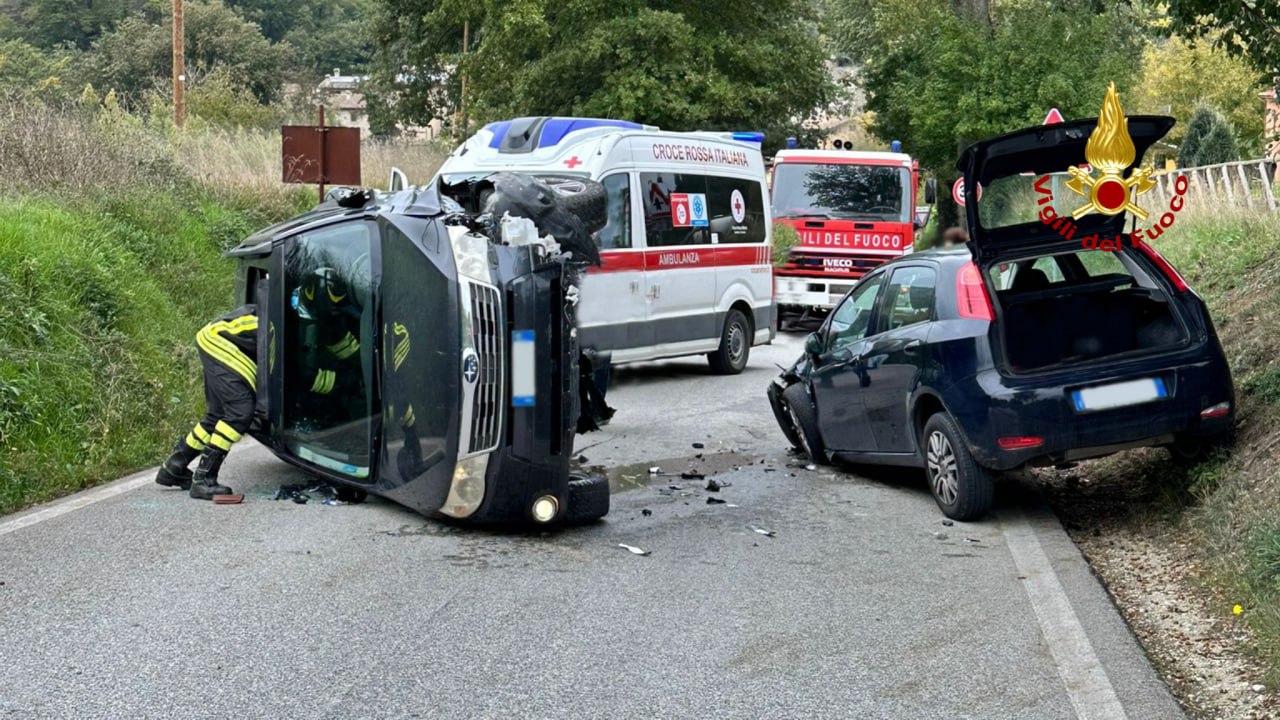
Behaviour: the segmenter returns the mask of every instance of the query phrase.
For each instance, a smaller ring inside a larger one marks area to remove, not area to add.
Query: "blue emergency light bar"
[[[738,131],[731,134],[732,139],[738,141],[754,143],[759,144],[763,143],[764,137],[764,133],[755,131]]]

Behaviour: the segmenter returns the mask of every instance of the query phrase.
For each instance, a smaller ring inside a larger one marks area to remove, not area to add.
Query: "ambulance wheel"
[[[595,181],[584,178],[563,176],[542,176],[538,178],[553,189],[558,196],[562,207],[582,221],[588,234],[594,234],[604,228],[608,222],[607,193],[603,185]]]
[[[572,524],[580,524],[595,521],[608,514],[610,506],[610,491],[607,477],[602,474],[592,474],[576,471],[571,473],[567,496],[568,504],[564,517],[565,522]]]
[[[741,310],[731,309],[726,316],[719,348],[715,352],[708,354],[708,361],[714,374],[731,375],[740,374],[746,366],[748,361],[752,342],[752,331],[750,323]]]

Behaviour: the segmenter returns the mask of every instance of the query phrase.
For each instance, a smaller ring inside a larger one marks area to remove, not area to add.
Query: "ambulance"
[[[772,233],[760,132],[664,132],[658,128],[621,120],[562,117],[530,117],[491,123],[456,148],[434,178],[441,192],[473,211],[481,209],[487,194],[485,178],[497,172],[519,172],[545,177],[579,177],[599,181],[607,195],[607,224],[596,236],[603,265],[589,269],[582,285],[577,316],[582,344],[617,364],[706,353],[713,372],[734,375],[745,369],[752,345],[771,343],[775,333],[771,247]]]

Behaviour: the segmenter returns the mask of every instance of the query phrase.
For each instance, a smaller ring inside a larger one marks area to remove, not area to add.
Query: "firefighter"
[[[218,484],[218,472],[230,448],[248,429],[253,417],[255,402],[258,319],[255,305],[246,305],[208,324],[197,333],[196,340],[203,369],[207,415],[182,438],[178,440],[171,455],[161,466],[155,481],[161,486],[186,488],[192,498],[211,499],[214,495],[231,494],[231,488]],[[193,474],[187,466],[198,456],[200,461]]]
[[[310,274],[294,294],[293,306],[299,318],[305,323],[300,356],[304,387],[308,389],[298,410],[303,423],[321,427],[350,418],[353,412],[342,403],[363,402],[365,392],[356,386],[363,383],[363,373],[360,367],[359,321],[360,309],[354,301],[349,286],[332,267],[321,267]]]

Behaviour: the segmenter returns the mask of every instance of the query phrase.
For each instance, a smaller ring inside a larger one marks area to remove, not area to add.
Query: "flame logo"
[[[1151,167],[1136,168],[1127,179],[1121,173],[1133,163],[1136,157],[1136,149],[1131,138],[1115,84],[1111,82],[1108,87],[1096,127],[1086,145],[1085,156],[1092,167],[1102,171],[1096,179],[1091,172],[1077,167],[1067,168],[1072,177],[1065,186],[1090,201],[1072,212],[1074,220],[1094,211],[1108,215],[1117,215],[1127,210],[1144,221],[1149,215],[1133,202],[1133,198],[1155,188],[1155,181],[1149,178],[1154,171]]]
[[[1100,169],[1106,174],[1118,174],[1134,162],[1136,151],[1127,127],[1127,119],[1124,115],[1115,85],[1113,81],[1109,86],[1099,116],[1098,123],[1087,144],[1085,155],[1090,164]]]

